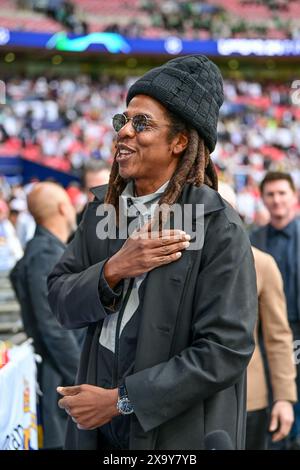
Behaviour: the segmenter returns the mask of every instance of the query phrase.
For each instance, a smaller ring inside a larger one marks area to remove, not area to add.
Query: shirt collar
[[[134,190],[133,181],[130,181],[126,186],[123,191],[120,198],[120,209],[122,214],[129,216],[135,214],[134,217],[138,216],[142,225],[148,218],[153,216],[154,212],[162,193],[163,193],[168,185],[169,181],[166,182],[153,193],[142,196],[134,196]],[[131,206],[135,206],[132,209]]]
[[[292,238],[294,231],[295,222],[293,219],[290,223],[283,228],[281,229],[277,229],[271,225],[269,225],[269,234],[270,236],[283,235],[287,237],[288,238]]]
[[[139,212],[142,213],[144,212],[143,207],[158,203],[161,195],[165,190],[169,182],[169,181],[166,182],[153,193],[142,196],[134,196],[134,190],[133,181],[130,181],[126,186],[121,195],[121,199],[123,207],[129,207],[133,204]]]
[[[121,197],[126,198],[130,198],[133,202],[134,203],[138,202],[144,204],[158,198],[160,194],[164,192],[167,187],[169,180],[160,187],[153,193],[142,196],[134,196],[134,190],[133,181],[130,181],[126,186],[121,195]]]

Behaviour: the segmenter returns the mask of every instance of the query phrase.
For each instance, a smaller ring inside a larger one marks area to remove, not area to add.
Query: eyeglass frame
[[[141,113],[138,113],[132,117],[131,118],[129,117],[124,113],[117,113],[112,117],[112,121],[113,129],[118,133],[128,122],[132,120],[133,121],[137,116],[141,116],[145,118],[146,123],[144,128],[140,130],[137,130],[134,125],[132,122],[132,126],[135,132],[138,133],[143,132],[145,129],[149,121],[152,122],[150,121],[154,122],[150,117],[145,114]],[[125,122],[123,126],[118,130],[115,129],[114,124],[114,118],[117,116],[124,116],[125,120]],[[162,124],[165,126],[170,126],[170,124]]]

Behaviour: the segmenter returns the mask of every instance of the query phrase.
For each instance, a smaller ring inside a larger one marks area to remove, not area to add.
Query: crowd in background
[[[33,177],[29,183],[25,184],[0,175],[0,272],[7,272],[13,268],[16,263],[23,255],[26,246],[33,237],[36,229],[36,223],[28,207],[28,196],[39,182],[39,178]],[[76,224],[73,228],[73,231],[81,220],[87,203],[92,200],[94,196],[89,190],[90,188],[108,183],[110,171],[110,164],[102,160],[91,159],[86,161],[82,174],[81,182],[75,181],[71,181],[66,189],[66,194],[76,216]],[[45,180],[52,184],[57,183],[54,187],[60,187],[59,183],[50,177]]]
[[[181,0],[168,0],[162,2],[158,0],[139,0],[131,2],[127,0],[115,0],[112,4],[101,2],[97,5],[93,0],[86,0],[85,2],[65,0],[20,0],[16,2],[20,10],[26,9],[38,15],[42,15],[54,22],[53,27],[57,24],[57,30],[63,29],[69,32],[80,35],[99,31],[108,31],[122,34],[129,37],[163,37],[170,34],[191,39],[214,39],[234,37],[292,39],[300,39],[300,26],[299,19],[291,10],[291,6],[297,0],[271,0],[267,1],[255,0],[242,0],[235,2],[239,9],[233,12],[224,0],[214,1],[208,0],[204,1],[194,0],[185,1]],[[249,15],[248,10],[255,5],[263,8],[267,16]],[[118,11],[126,12],[123,19],[118,15]],[[26,23],[19,27],[26,28]]]
[[[253,19],[249,19],[246,13],[244,16],[234,15],[227,9],[225,2],[219,2],[219,6],[216,2],[188,1],[169,0],[165,2],[161,2],[157,0],[141,0],[140,5],[142,10],[147,12],[150,16],[153,27],[157,28],[157,35],[163,35],[167,33],[178,34],[194,39],[201,38],[206,39],[211,38],[216,39],[234,37],[264,38],[273,37],[279,37],[293,39],[298,39],[300,33],[297,20],[287,19],[283,19],[280,13],[282,7],[275,9],[275,2],[271,2],[267,5],[270,10],[270,16],[267,21],[263,21],[259,18]],[[240,2],[245,6],[245,12],[249,3]],[[287,3],[284,7],[288,8]]]
[[[106,77],[94,82],[90,77],[82,76],[75,79],[47,79],[43,77],[32,79],[11,79],[6,82],[7,104],[0,109],[0,155],[9,156],[21,155],[25,158],[80,176],[84,164],[90,159],[102,160],[110,164],[113,160],[115,135],[110,120],[115,113],[124,111],[127,83],[120,83]],[[300,108],[291,100],[292,89],[287,85],[225,80],[225,102],[221,109],[221,117],[218,130],[218,144],[212,156],[221,179],[231,184],[237,192],[239,209],[248,224],[256,223],[260,224],[266,222],[266,215],[259,196],[258,185],[267,170],[284,170],[291,174],[297,187],[300,188],[300,170],[299,166],[300,150]]]
[[[77,79],[56,79],[48,81],[44,77],[40,77],[35,80],[9,80],[6,84],[6,93],[7,105],[0,110],[0,138],[2,155],[20,154],[33,160],[38,160],[42,157],[44,163],[67,171],[71,169],[75,172],[82,167],[84,162],[89,158],[100,158],[106,160],[112,160],[112,148],[113,136],[111,124],[111,117],[124,101],[125,86],[112,82],[106,85],[99,82],[92,82],[86,75]]]

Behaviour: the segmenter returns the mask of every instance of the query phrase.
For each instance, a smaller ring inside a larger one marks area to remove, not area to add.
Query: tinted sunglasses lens
[[[121,129],[126,123],[126,119],[124,115],[122,114],[115,114],[117,115],[113,116],[112,123],[113,123],[113,127],[116,132],[119,132]]]
[[[147,124],[147,119],[145,115],[137,115],[133,117],[132,122],[133,128],[134,128],[136,132],[140,132],[144,130],[146,128]]]

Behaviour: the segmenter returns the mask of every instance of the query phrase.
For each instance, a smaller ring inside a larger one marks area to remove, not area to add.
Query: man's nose
[[[118,133],[118,137],[119,139],[123,139],[125,137],[134,137],[135,133],[135,131],[132,125],[132,121],[130,120],[126,122],[126,123],[120,130]]]

